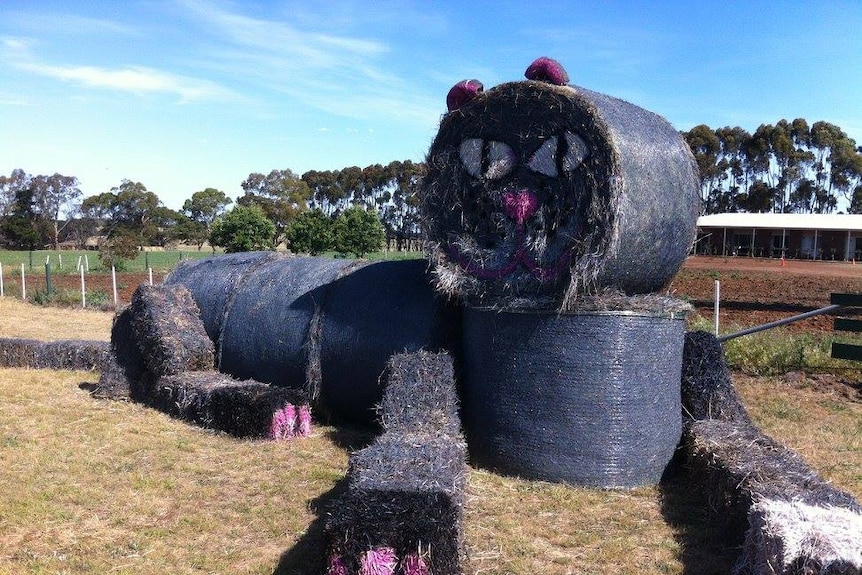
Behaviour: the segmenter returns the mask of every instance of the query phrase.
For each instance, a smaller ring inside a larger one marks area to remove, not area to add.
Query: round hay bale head
[[[472,305],[521,308],[556,307],[561,301],[610,286],[631,295],[656,291],[668,283],[683,262],[694,239],[700,204],[698,171],[691,152],[680,134],[662,117],[627,102],[579,87],[530,80],[503,84],[476,95],[444,116],[427,158],[428,172],[423,181],[421,211],[437,268],[438,288],[459,296]]]
[[[498,311],[468,308],[464,314],[462,421],[466,434],[471,460],[499,471],[531,478],[605,488],[628,488],[657,483],[678,445],[682,427],[680,381],[684,328],[682,314],[638,314],[630,312],[595,312],[576,314]]]
[[[200,309],[200,314],[208,335],[217,347],[225,315],[232,295],[239,284],[259,266],[271,261],[288,257],[274,252],[243,252],[196,260],[186,260],[177,265],[165,279],[163,283],[167,285],[176,284],[184,285],[190,290],[195,301]]]
[[[460,336],[459,310],[446,304],[433,290],[427,262],[420,260],[379,262],[356,269],[340,278],[333,284],[331,296],[323,310],[320,333],[321,405],[334,419],[359,423],[373,422],[376,416],[375,406],[381,401],[384,385],[380,380],[391,356],[398,353],[452,349]]]
[[[219,369],[241,379],[254,379],[261,382],[298,389],[303,388],[306,381],[306,346],[310,322],[317,312],[325,306],[333,282],[350,267],[357,265],[356,261],[321,258],[301,258],[297,257],[272,260],[255,266],[235,288],[224,315],[219,343]]]

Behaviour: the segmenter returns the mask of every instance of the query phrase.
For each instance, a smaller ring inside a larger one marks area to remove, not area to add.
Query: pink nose
[[[538,201],[535,195],[531,192],[527,190],[522,190],[518,192],[505,192],[502,197],[503,201],[503,208],[507,215],[521,225],[535,213],[538,208]]]

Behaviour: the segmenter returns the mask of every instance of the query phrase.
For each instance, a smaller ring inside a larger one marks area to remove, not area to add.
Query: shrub
[[[289,226],[286,233],[286,238],[291,251],[298,253],[307,253],[311,255],[318,255],[330,249],[333,244],[333,234],[334,222],[320,210],[316,209],[299,214]]]
[[[109,269],[113,266],[118,271],[126,271],[128,261],[133,260],[137,257],[139,249],[137,239],[131,236],[123,234],[112,237],[99,248],[99,258],[104,268]]]
[[[226,253],[268,250],[274,249],[276,229],[272,221],[268,219],[260,207],[254,205],[250,206],[238,206],[214,223],[211,229],[210,238],[211,245],[223,247]]]
[[[380,250],[385,240],[385,229],[376,212],[369,211],[359,206],[354,206],[341,213],[335,223],[335,248],[337,252],[354,254],[358,257],[364,257],[367,253]]]

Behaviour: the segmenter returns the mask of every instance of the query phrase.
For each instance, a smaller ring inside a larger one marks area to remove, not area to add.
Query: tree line
[[[178,211],[167,208],[155,193],[140,182],[125,180],[109,191],[83,198],[77,178],[60,174],[32,176],[21,169],[0,177],[0,247],[15,249],[60,248],[62,244],[83,248],[96,237],[105,251],[120,253],[146,246],[165,246],[180,242],[194,244],[200,249],[206,242],[233,251],[248,249],[270,249],[283,243],[295,252],[318,253],[329,250],[360,255],[386,247],[395,250],[418,249],[420,244],[417,211],[417,187],[425,171],[425,165],[408,160],[328,171],[308,171],[300,176],[289,169],[272,170],[269,174],[251,173],[241,184],[244,193],[234,201],[221,190],[209,188],[193,193]]]
[[[862,148],[838,126],[821,120],[811,125],[804,119],[798,118],[790,122],[782,120],[773,125],[763,124],[752,134],[739,127],[726,127],[715,129],[705,125],[698,125],[683,134],[696,160],[700,175],[703,213],[751,212],[808,213],[829,214],[837,210],[842,199],[847,201],[847,213],[862,213]]]
[[[178,211],[167,208],[143,183],[125,180],[109,191],[84,198],[76,177],[58,174],[34,176],[16,168],[9,176],[0,176],[0,247],[15,249],[57,248],[66,243],[82,248],[95,237],[105,250],[119,253],[147,246],[166,246],[180,241],[201,247],[207,242],[230,251],[271,248],[284,243],[292,251],[312,254],[333,250],[360,255],[383,247],[396,250],[420,249],[421,243],[418,210],[418,190],[426,165],[408,160],[335,170],[308,171],[300,176],[289,169],[274,169],[267,174],[251,173],[241,184],[244,193],[234,201],[222,191],[210,187],[193,193]],[[810,124],[803,118],[759,126],[753,134],[739,127],[712,128],[702,124],[682,133],[695,158],[701,179],[702,213],[747,212],[834,213],[845,200],[848,213],[862,213],[862,149],[837,125],[821,121]]]

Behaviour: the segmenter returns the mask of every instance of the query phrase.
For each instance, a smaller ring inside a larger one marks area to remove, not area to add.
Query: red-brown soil
[[[777,259],[731,258],[696,256],[688,259],[669,287],[671,294],[690,300],[700,315],[712,319],[716,279],[720,282],[720,325],[734,325],[743,328],[755,326],[817,309],[829,305],[830,293],[862,293],[862,266],[851,263],[787,260],[783,263]],[[797,332],[828,332],[833,330],[833,316],[821,315],[788,325],[787,329]]]

